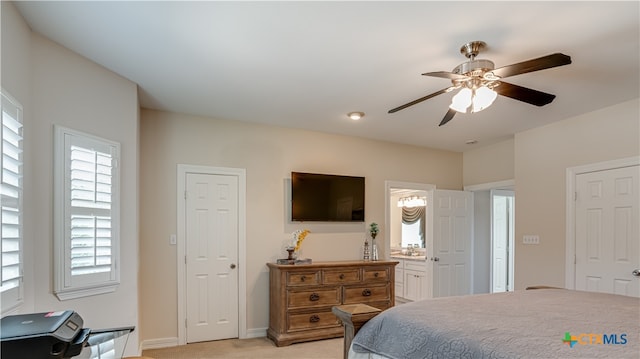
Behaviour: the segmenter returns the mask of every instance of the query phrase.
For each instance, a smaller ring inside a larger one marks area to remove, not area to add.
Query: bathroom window
[[[412,247],[416,245],[421,248],[424,247],[423,242],[420,231],[420,227],[422,226],[422,221],[420,220],[411,224],[407,224],[403,223],[402,226],[402,247],[408,247],[412,246]]]
[[[426,206],[419,206],[415,207],[402,207],[402,247],[414,247],[425,248],[425,218]]]

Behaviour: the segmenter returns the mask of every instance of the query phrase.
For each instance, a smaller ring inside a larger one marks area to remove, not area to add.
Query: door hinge
[[[577,201],[578,196],[578,192],[576,192],[578,191],[574,192],[574,201]]]
[[[185,266],[187,263],[187,257],[185,254],[184,259]]]
[[[188,327],[188,323],[186,317],[184,322],[185,328]]]
[[[184,193],[184,199],[186,200],[188,196],[187,194],[189,193],[185,190]]]

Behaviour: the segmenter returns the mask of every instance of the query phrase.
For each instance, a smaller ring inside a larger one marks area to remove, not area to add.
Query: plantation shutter
[[[111,271],[112,258],[111,221],[112,188],[111,184],[113,159],[108,148],[101,149],[103,152],[72,145],[70,149],[70,165],[71,169],[70,178],[71,201],[70,234],[70,264],[71,276],[107,272]]]
[[[23,186],[22,182],[23,160],[22,148],[23,144],[21,116],[22,116],[22,108],[2,93],[2,118],[1,135],[2,139],[1,178],[1,255],[0,259],[1,275],[0,292],[2,296],[2,310],[4,311],[20,303],[22,299],[22,290],[21,286],[22,272],[22,193]]]
[[[119,144],[73,130],[56,126],[56,191],[54,192],[56,209],[56,234],[55,245],[56,261],[55,292],[61,300],[114,291],[119,281],[118,261],[119,245],[119,217],[118,194],[119,172],[118,168]]]

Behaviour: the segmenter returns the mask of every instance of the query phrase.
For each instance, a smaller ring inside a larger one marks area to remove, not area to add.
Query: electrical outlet
[[[540,242],[539,236],[537,235],[524,235],[523,238],[523,244],[539,244]]]

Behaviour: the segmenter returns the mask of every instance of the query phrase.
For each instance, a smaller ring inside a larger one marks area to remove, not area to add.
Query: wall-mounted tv
[[[292,202],[291,213],[292,221],[342,222],[364,222],[365,214],[365,184],[364,177],[360,177],[324,174],[319,174],[296,172],[291,173],[291,198]]]

